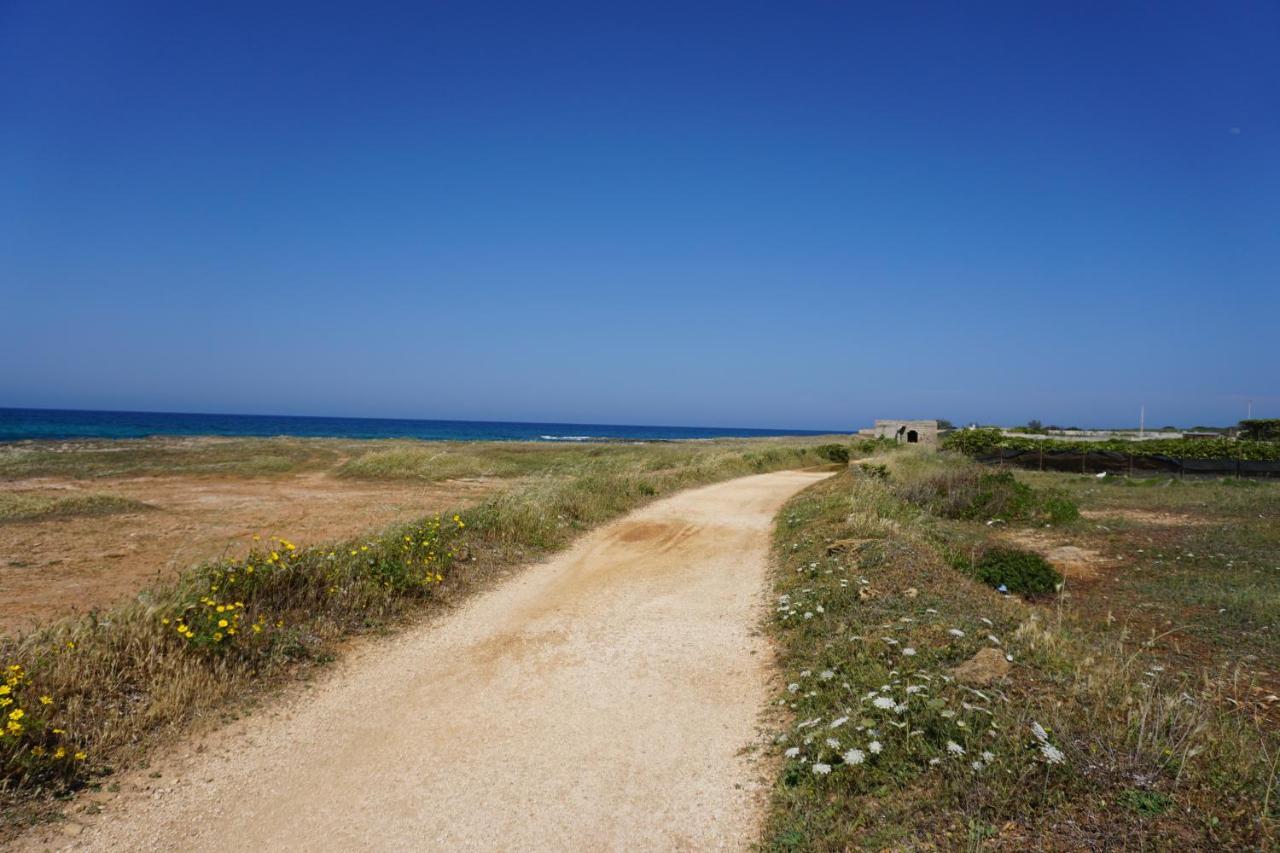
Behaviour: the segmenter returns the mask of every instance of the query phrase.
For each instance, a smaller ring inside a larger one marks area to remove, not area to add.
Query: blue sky
[[[0,0],[0,405],[22,406],[557,421],[844,428],[891,416],[1112,425],[1134,423],[1144,402],[1149,425],[1235,422],[1253,398],[1255,415],[1280,417],[1280,360],[1272,336],[1280,311],[1280,10],[1275,3],[508,3],[112,3]]]

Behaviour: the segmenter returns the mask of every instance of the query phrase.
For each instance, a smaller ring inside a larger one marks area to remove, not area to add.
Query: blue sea
[[[429,440],[596,441],[619,440],[664,441],[686,439],[796,435],[818,435],[828,431],[774,429],[468,421],[175,413],[58,410],[0,408],[0,442],[31,440],[122,439],[156,436],[330,437],[355,439],[410,438]]]

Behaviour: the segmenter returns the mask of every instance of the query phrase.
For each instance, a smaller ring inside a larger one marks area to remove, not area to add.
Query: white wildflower
[[[825,670],[820,673],[819,678],[824,681],[829,681],[835,677],[835,673],[831,670]]]
[[[882,752],[882,745],[878,740],[873,740],[868,745],[868,751],[873,754],[877,755]]]
[[[961,755],[965,754],[964,748],[955,742],[950,740],[946,741],[946,748],[949,753],[956,755]]]
[[[976,760],[972,761],[970,766],[975,772],[983,770],[985,765],[981,761]]]
[[[846,752],[843,756],[844,762],[848,765],[857,765],[863,763],[865,759],[865,755],[862,750],[854,748]]]
[[[914,648],[910,647],[904,647],[902,650],[902,654],[906,656],[915,656],[917,652]]]
[[[790,758],[794,758],[798,756],[800,752],[799,747],[794,747],[794,746],[787,749],[784,753],[785,757]]]
[[[965,636],[965,632],[959,629],[955,628],[948,629],[949,634],[954,637],[961,638]]]
[[[840,746],[840,742],[833,738],[827,738],[825,742],[827,746],[833,749],[838,749]]]
[[[1031,725],[1032,732],[1036,739],[1043,743],[1048,741],[1048,735],[1045,729],[1037,722],[1033,721]]]
[[[879,709],[888,710],[896,708],[896,703],[892,698],[884,696],[877,696],[873,701],[873,705]]]
[[[995,757],[993,753],[989,751],[982,751],[981,756],[982,760],[987,763],[991,763]]]
[[[1046,761],[1051,764],[1059,764],[1064,763],[1065,757],[1061,750],[1046,742],[1040,745],[1040,750]]]
[[[829,724],[829,728],[834,729],[839,727],[845,724],[850,718],[846,716],[838,718],[834,720]]]
[[[828,775],[831,771],[831,765],[824,763],[815,763],[812,767],[812,772],[816,775]]]
[[[794,694],[799,690],[800,685],[797,683],[790,683],[787,687],[788,692]]]

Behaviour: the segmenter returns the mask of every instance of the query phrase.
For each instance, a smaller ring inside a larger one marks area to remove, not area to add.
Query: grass
[[[153,745],[201,720],[236,712],[265,691],[295,679],[335,656],[344,637],[391,628],[415,616],[435,612],[515,566],[565,546],[582,532],[672,491],[746,474],[827,463],[810,440],[760,440],[635,447],[603,452],[597,447],[580,448],[573,459],[555,454],[562,466],[535,474],[473,506],[334,545],[300,549],[282,540],[264,541],[247,559],[208,563],[182,574],[176,581],[142,593],[135,602],[0,641],[0,669],[12,682],[0,697],[6,714],[21,708],[20,730],[0,737],[0,823],[9,833],[32,821],[52,817],[51,799],[143,759]]]
[[[519,442],[396,442],[350,458],[335,469],[339,476],[362,479],[435,481],[460,478],[493,477],[506,479],[545,473],[571,474],[588,461],[607,465],[634,466],[649,470],[678,469],[697,463],[708,445],[688,443],[619,444],[613,443],[569,445],[562,443]],[[750,445],[740,441],[722,440],[708,444],[715,447],[744,449]]]
[[[1092,512],[1141,509],[1190,513],[1197,524],[1171,528],[1132,524],[1122,531],[1095,517],[1054,524],[1049,533],[1139,558],[1106,580],[1072,585],[1045,602],[1001,595],[952,567],[949,552],[992,543],[1004,526],[940,513],[936,503],[907,500],[940,474],[966,479],[973,463],[947,454],[904,453],[881,460],[886,477],[858,468],[806,490],[782,510],[776,533],[776,609],[769,625],[777,640],[786,686],[776,699],[791,721],[775,733],[780,769],[764,841],[766,849],[834,850],[932,847],[980,849],[1189,848],[1265,848],[1277,845],[1279,731],[1256,690],[1277,658],[1270,656],[1279,622],[1275,540],[1280,488],[1204,484],[1175,488],[1127,488],[1065,475],[1017,476],[1038,498],[1048,494]],[[990,681],[983,684],[955,668],[972,660],[985,663]],[[1168,642],[1187,623],[1199,650]],[[1013,659],[1007,677],[994,668],[1005,654]],[[1258,652],[1251,667],[1239,644]]]
[[[90,494],[67,496],[43,496],[12,492],[0,492],[0,523],[20,521],[32,521],[75,517],[98,516],[145,511],[153,508],[144,502],[118,496],[103,494]]]
[[[197,475],[267,476],[311,470],[322,470],[338,464],[347,454],[360,451],[360,443],[321,439],[282,438],[262,439],[198,438],[159,438],[113,441],[44,442],[0,444],[0,481],[36,477],[61,477],[87,479],[128,476]]]

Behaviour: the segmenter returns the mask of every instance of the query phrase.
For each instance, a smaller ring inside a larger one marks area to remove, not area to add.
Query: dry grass
[[[170,585],[148,591],[129,604],[0,642],[0,666],[20,666],[26,679],[14,696],[30,715],[22,738],[0,739],[0,804],[8,830],[49,815],[49,798],[137,760],[158,740],[178,734],[194,720],[240,709],[252,697],[332,657],[342,637],[395,625],[412,615],[428,613],[489,582],[502,571],[567,544],[581,532],[656,497],[687,487],[745,474],[821,463],[811,441],[759,441],[689,444],[678,448],[656,445],[603,453],[590,447],[555,472],[530,477],[519,486],[462,510],[329,547],[292,549],[284,542],[267,542],[246,560],[210,563],[187,572]],[[85,761],[56,761],[31,751],[65,743],[69,751],[88,753]]]

